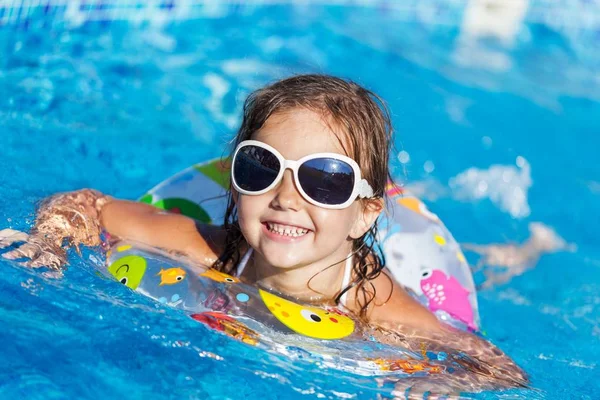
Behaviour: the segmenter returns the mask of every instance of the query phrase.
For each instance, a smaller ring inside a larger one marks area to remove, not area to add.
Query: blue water
[[[464,7],[448,0],[437,6],[304,6],[251,7],[238,5],[199,8],[185,18],[171,19],[167,11],[146,14],[130,11],[109,22],[104,14],[74,13],[38,8],[13,18],[5,8],[0,13],[0,227],[30,228],[36,203],[52,193],[90,186],[115,196],[135,199],[156,183],[197,161],[221,155],[239,122],[242,100],[252,89],[294,73],[319,72],[349,77],[377,92],[390,104],[397,133],[393,176],[420,192],[461,243],[518,243],[528,238],[528,224],[536,220],[552,228],[578,250],[544,255],[533,269],[479,293],[481,318],[487,337],[508,353],[531,375],[533,391],[510,392],[506,397],[555,399],[600,397],[598,374],[600,354],[600,245],[597,230],[600,213],[600,166],[597,161],[600,144],[600,22],[598,4],[587,2],[581,14],[562,12],[561,8],[537,1],[519,21],[509,41],[490,34],[477,36],[464,23]],[[95,274],[98,253],[85,250],[82,255],[71,254],[71,266],[59,280],[0,259],[0,344],[0,397],[55,398],[366,398],[390,397],[391,387],[378,387],[376,381],[268,354],[215,334],[179,312],[159,305]],[[518,179],[491,179],[489,171],[518,175]],[[476,178],[483,175],[488,186],[483,192]],[[462,174],[472,167],[479,176]],[[469,262],[477,263],[477,256],[468,253]],[[491,392],[478,397],[495,398]]]

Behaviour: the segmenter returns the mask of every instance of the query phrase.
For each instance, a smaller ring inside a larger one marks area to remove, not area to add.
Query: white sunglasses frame
[[[293,175],[296,188],[305,200],[316,206],[328,209],[343,209],[348,207],[355,201],[357,197],[364,198],[373,198],[374,196],[372,188],[366,180],[362,179],[360,169],[357,163],[352,159],[346,156],[335,153],[316,153],[305,156],[296,161],[286,159],[274,148],[265,143],[254,140],[244,140],[236,148],[232,159],[231,170],[231,181],[235,190],[244,195],[261,195],[273,189],[282,180],[285,170],[290,169]],[[304,162],[319,158],[333,158],[344,162],[351,166],[355,175],[354,186],[351,194],[348,200],[342,204],[334,205],[324,204],[316,201],[306,194],[299,182],[298,173],[299,168]],[[282,166],[273,182],[265,189],[258,191],[248,191],[241,188],[237,183],[234,176],[234,163],[240,149],[247,146],[256,146],[267,150],[274,154]]]

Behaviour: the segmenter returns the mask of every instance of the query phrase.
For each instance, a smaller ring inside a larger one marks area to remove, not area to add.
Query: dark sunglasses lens
[[[238,151],[233,164],[233,175],[238,186],[245,190],[254,192],[263,190],[273,183],[279,173],[281,166],[279,161],[273,153],[266,149],[256,146],[249,145],[242,148]]]
[[[314,200],[320,203],[330,205],[337,205],[345,203],[350,197],[354,186],[355,178],[354,172],[351,166],[346,162],[332,158],[319,158],[307,161],[302,164],[298,171],[298,179],[305,193]]]

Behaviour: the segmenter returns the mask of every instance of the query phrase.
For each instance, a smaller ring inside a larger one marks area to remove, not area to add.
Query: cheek
[[[237,202],[238,220],[243,232],[245,227],[248,227],[255,223],[259,223],[260,219],[260,215],[265,206],[268,206],[269,200],[266,195],[255,196],[239,195]]]
[[[330,210],[319,208],[313,211],[313,219],[318,230],[322,232],[326,232],[338,236],[347,237],[354,223],[357,214],[354,205],[345,209],[339,210]]]

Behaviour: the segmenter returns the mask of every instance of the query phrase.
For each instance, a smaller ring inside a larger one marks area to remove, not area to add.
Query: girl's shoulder
[[[198,246],[194,249],[195,253],[193,257],[207,266],[214,266],[218,259],[231,251],[231,243],[228,243],[228,237],[226,228],[222,225],[196,223],[196,228],[204,243],[204,246]],[[236,244],[239,254],[245,254],[248,250],[248,246],[244,239]],[[214,267],[220,270],[230,271],[232,266],[233,259],[226,259],[224,265]]]
[[[368,306],[366,314],[367,320],[371,324],[387,328],[396,328],[400,326],[408,326],[420,329],[435,330],[440,328],[440,324],[435,315],[410,295],[403,285],[396,282],[389,271],[385,269],[376,277],[364,283],[363,289],[353,288],[348,298],[347,308],[358,315],[367,299],[373,297]]]
[[[213,265],[219,258],[225,249],[226,237],[226,231],[224,227],[220,225],[205,224],[195,221],[196,229],[199,236],[199,241],[193,241],[188,247],[187,255],[191,257],[195,260],[207,266]]]
[[[217,225],[197,223],[197,231],[211,248],[211,249],[215,249],[218,254],[224,249],[226,241],[226,231],[225,227],[221,225]]]

